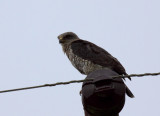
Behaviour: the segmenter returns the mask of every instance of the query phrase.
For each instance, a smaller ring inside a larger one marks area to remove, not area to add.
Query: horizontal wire
[[[24,87],[22,88],[12,89],[0,91],[0,93],[10,92],[23,90],[32,89],[46,87],[50,87],[60,85],[65,85],[73,83],[80,83],[86,81],[91,81],[94,79],[85,79],[81,80],[74,80],[66,82],[59,82],[51,84],[38,85],[38,86]]]
[[[0,91],[0,93],[3,93],[16,91],[25,90],[39,88],[46,87],[50,87],[60,85],[65,85],[73,83],[79,83],[89,81],[93,81],[93,79],[85,79],[81,80],[75,80],[64,82],[59,82],[51,84],[47,84],[35,86],[27,87],[20,88],[14,89],[4,90]],[[123,78],[132,77],[136,77],[151,76],[155,76],[160,75],[160,72],[156,73],[151,73],[137,74],[123,75],[115,76],[111,77],[115,79],[116,78]]]
[[[111,78],[122,78],[133,77],[137,77],[150,76],[155,76],[160,75],[160,72],[156,73],[150,73],[136,74],[124,75],[114,76]]]

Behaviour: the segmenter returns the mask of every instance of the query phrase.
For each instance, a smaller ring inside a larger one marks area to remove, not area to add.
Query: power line
[[[23,90],[32,89],[46,87],[50,87],[60,85],[65,85],[73,83],[79,83],[87,81],[91,81],[94,79],[85,79],[81,80],[75,80],[64,82],[59,82],[51,84],[47,84],[35,86],[27,87],[20,88],[14,89],[4,90],[0,91],[0,93],[3,93],[10,92]],[[123,78],[132,77],[136,77],[151,76],[155,76],[160,75],[160,72],[156,73],[151,73],[137,74],[124,75],[114,76],[111,78]]]
[[[137,77],[150,76],[155,76],[160,75],[160,72],[156,73],[149,73],[137,74],[123,75],[115,76],[111,78],[122,78],[133,77]]]
[[[20,88],[14,89],[4,90],[0,91],[0,93],[10,92],[23,90],[32,89],[46,87],[50,87],[60,85],[65,85],[73,83],[80,83],[86,81],[91,81],[94,79],[84,79],[82,80],[75,80],[64,82],[59,82],[51,84],[47,84],[35,86],[27,87]]]

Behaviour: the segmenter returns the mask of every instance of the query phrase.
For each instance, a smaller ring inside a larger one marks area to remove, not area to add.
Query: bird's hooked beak
[[[63,37],[62,36],[58,36],[59,42],[60,43],[64,43]]]

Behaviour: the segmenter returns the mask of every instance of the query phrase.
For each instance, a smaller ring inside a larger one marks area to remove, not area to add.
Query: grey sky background
[[[0,90],[37,85],[62,81],[76,80],[85,78],[85,75],[81,75],[71,64],[62,51],[62,49],[58,42],[57,37],[60,34],[64,32],[71,31],[75,32],[80,38],[90,41],[104,48],[119,60],[126,69],[128,74],[137,73],[156,72],[160,71],[160,0],[136,0],[132,1],[126,0],[49,0],[1,0],[0,3]],[[72,85],[60,86],[23,91],[0,94],[0,115],[3,116],[83,116],[83,109],[79,92],[81,88],[81,84],[70,84]],[[160,116],[160,76],[153,77],[133,78],[131,82],[127,80],[126,83],[135,95],[135,99],[131,99],[126,96],[126,103],[120,115],[121,116]]]

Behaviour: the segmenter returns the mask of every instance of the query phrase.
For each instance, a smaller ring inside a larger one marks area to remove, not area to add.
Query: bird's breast
[[[78,70],[83,74],[87,75],[91,72],[98,69],[102,68],[102,66],[98,65],[95,64],[88,60],[86,60],[80,57],[73,53],[72,49],[71,48],[70,46],[69,48],[66,52],[66,54],[74,67]]]

